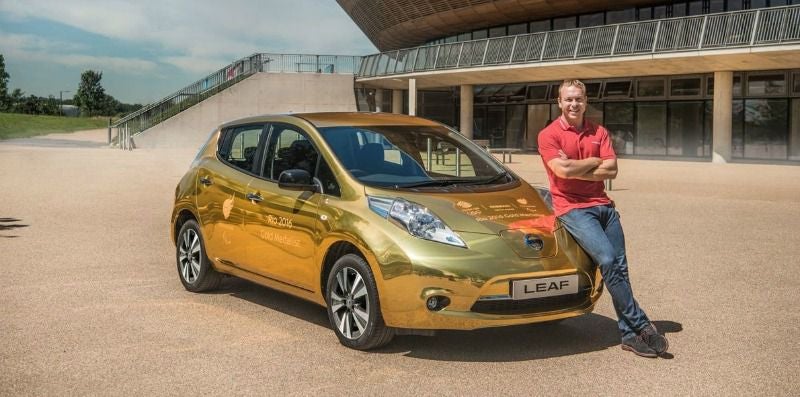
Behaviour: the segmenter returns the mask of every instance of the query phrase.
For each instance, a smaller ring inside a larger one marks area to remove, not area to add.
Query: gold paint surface
[[[276,121],[291,124],[303,129],[330,167],[341,188],[340,197],[312,192],[281,189],[276,182],[237,170],[218,159],[216,153],[220,132],[213,135],[178,185],[172,220],[172,238],[182,215],[190,214],[200,225],[208,256],[216,270],[253,281],[324,305],[325,259],[335,244],[349,243],[366,259],[375,277],[384,320],[389,327],[427,329],[471,329],[546,321],[570,317],[590,312],[601,293],[601,280],[597,268],[553,216],[534,189],[524,182],[510,185],[507,190],[460,193],[424,193],[376,188],[363,185],[340,164],[315,127],[315,120],[324,125],[367,125],[371,122],[400,124],[431,125],[431,121],[403,116],[356,114],[301,114],[290,116],[263,116],[227,123],[222,128],[248,123]],[[586,291],[587,297],[568,305],[554,306],[546,310],[512,314],[490,314],[473,311],[473,305],[486,299],[510,297],[512,280],[570,275],[579,275],[579,290]],[[369,209],[367,195],[389,198],[402,198],[424,206],[441,218],[466,244],[466,248],[421,239]],[[431,295],[447,296],[451,303],[442,311],[429,311],[424,302]],[[540,252],[525,246],[523,238],[527,235],[537,235],[545,244]],[[247,200],[248,193],[257,193],[264,199],[259,202]],[[203,177],[214,182],[207,186],[199,182]]]

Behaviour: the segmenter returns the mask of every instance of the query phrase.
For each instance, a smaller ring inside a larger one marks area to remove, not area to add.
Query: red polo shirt
[[[611,201],[604,191],[604,183],[600,181],[596,182],[561,178],[554,174],[547,163],[551,160],[559,157],[558,151],[562,150],[569,159],[582,159],[590,157],[598,157],[605,160],[616,158],[608,132],[604,127],[593,124],[585,120],[583,132],[579,132],[573,127],[561,116],[546,127],[538,134],[538,149],[548,174],[555,215],[560,216],[572,209],[590,207],[609,204]]]

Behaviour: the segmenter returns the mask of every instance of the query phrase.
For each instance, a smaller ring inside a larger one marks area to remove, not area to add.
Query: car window
[[[267,154],[262,175],[268,179],[277,180],[280,174],[284,171],[291,169],[302,169],[307,171],[313,176],[316,170],[317,160],[319,156],[316,150],[308,139],[297,127],[286,125],[274,124],[267,148]]]
[[[224,139],[222,146],[219,151],[220,156],[224,161],[233,166],[247,172],[253,172],[253,169],[259,142],[263,131],[263,125],[254,125],[235,128],[227,133]]]
[[[340,196],[340,187],[331,169],[327,163],[324,158],[320,158],[320,161],[317,172],[317,178],[319,182],[322,187],[322,193],[335,196]]]
[[[438,187],[459,184],[466,189],[475,189],[467,186],[479,186],[502,185],[514,181],[496,161],[487,153],[469,142],[459,134],[441,127],[391,126],[343,127],[324,127],[319,130],[341,164],[356,178],[369,185],[401,188]]]

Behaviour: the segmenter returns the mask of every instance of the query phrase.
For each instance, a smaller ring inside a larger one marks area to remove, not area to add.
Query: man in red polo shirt
[[[659,334],[633,296],[629,279],[624,237],[618,214],[604,190],[604,180],[616,178],[617,172],[617,161],[608,132],[604,127],[592,124],[584,119],[586,107],[585,85],[578,80],[566,80],[560,85],[558,103],[563,114],[540,132],[538,139],[539,150],[549,178],[553,205],[556,216],[575,239],[600,268],[603,279],[614,305],[622,338],[622,348],[641,356],[654,357],[667,351],[668,345],[666,338]]]

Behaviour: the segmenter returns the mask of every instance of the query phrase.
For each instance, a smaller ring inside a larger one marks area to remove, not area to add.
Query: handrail
[[[291,54],[258,53],[242,58],[161,99],[123,117],[109,127],[117,130],[115,141],[120,148],[131,149],[131,137],[179,113],[184,110],[258,72],[289,73],[322,73],[353,74],[360,66],[362,56]]]
[[[407,48],[365,56],[356,77],[360,79],[439,70],[472,68],[489,66],[622,56],[728,48],[793,44],[800,43],[800,5],[786,6],[681,17],[533,33]]]

